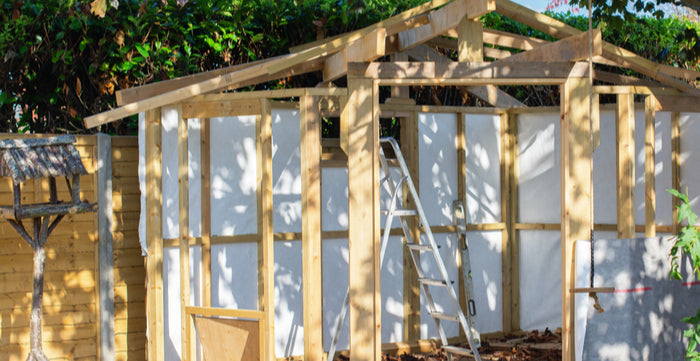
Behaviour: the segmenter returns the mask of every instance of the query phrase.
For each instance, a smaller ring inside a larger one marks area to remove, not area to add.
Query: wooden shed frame
[[[236,241],[211,237],[209,197],[202,197],[202,238],[189,238],[188,131],[186,118],[202,118],[202,169],[209,174],[209,117],[257,114],[258,194],[258,234],[247,239],[259,243],[259,311],[263,311],[264,359],[274,360],[274,267],[273,242],[278,239],[301,239],[303,256],[304,360],[324,360],[322,333],[321,248],[321,201],[319,197],[322,165],[347,166],[349,191],[350,351],[351,360],[380,360],[382,348],[379,255],[379,172],[378,157],[380,116],[402,117],[402,142],[410,162],[415,136],[416,111],[433,108],[413,104],[405,87],[412,85],[448,85],[462,87],[494,108],[440,107],[456,113],[475,111],[501,115],[501,182],[503,221],[483,228],[503,231],[503,331],[519,330],[518,248],[517,229],[561,229],[563,360],[574,360],[574,241],[591,238],[592,152],[598,141],[598,94],[616,94],[617,141],[618,225],[595,225],[596,229],[617,230],[619,238],[633,238],[636,230],[655,236],[654,151],[654,121],[656,110],[672,111],[672,187],[680,187],[679,111],[700,111],[700,90],[688,82],[697,82],[700,72],[660,65],[602,40],[600,30],[584,32],[507,0],[435,0],[363,29],[294,48],[286,55],[117,92],[118,108],[86,118],[86,126],[93,127],[145,111],[146,201],[148,254],[147,269],[148,360],[163,360],[163,242],[162,226],[161,107],[178,107],[179,227],[180,261],[183,359],[194,359],[186,328],[192,327],[186,311],[189,301],[189,245],[202,244],[204,306],[211,306],[210,244]],[[561,91],[561,225],[525,225],[517,223],[517,126],[514,115],[529,109],[496,87],[501,85],[558,85]],[[302,188],[302,234],[274,234],[272,223],[271,109],[274,99],[297,99],[300,112]],[[645,96],[646,168],[646,224],[638,230],[634,221],[634,95]],[[309,89],[215,93],[314,71],[323,71],[323,86]],[[554,42],[484,29],[478,18],[492,10],[562,40]],[[392,345],[396,348],[424,347],[428,343],[418,340],[419,297],[415,283],[407,275],[403,287],[417,292],[405,292],[405,343]],[[320,123],[322,114],[341,115],[340,143],[321,140]],[[652,79],[646,80],[595,70],[591,62],[631,69]],[[426,44],[457,49],[459,63],[445,58]],[[378,86],[392,86],[392,98],[384,104],[379,104]],[[332,80],[347,75],[347,88],[332,87]],[[514,55],[483,43],[525,50]],[[203,176],[201,194],[210,194],[209,177]],[[458,194],[464,195],[464,177],[460,177]],[[465,144],[458,144],[459,155],[463,160]],[[390,54],[391,62],[373,62]],[[614,85],[592,85],[593,79]],[[676,225],[665,231],[677,232]],[[484,63],[484,57],[497,60]]]

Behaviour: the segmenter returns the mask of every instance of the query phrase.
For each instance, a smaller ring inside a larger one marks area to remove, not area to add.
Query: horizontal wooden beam
[[[700,111],[700,96],[680,95],[655,95],[657,102],[657,106],[656,110],[670,111],[677,112],[696,112]]]
[[[539,79],[544,83],[560,84],[561,80],[571,77],[583,77],[588,75],[587,64],[583,63],[578,63],[574,65],[570,63],[553,62],[541,63],[536,62],[522,63],[446,63],[424,62],[388,62],[384,63],[349,63],[349,73],[356,75],[381,79],[407,80],[418,79],[433,81],[437,84],[443,83],[447,79],[469,79],[494,81],[499,79],[516,81],[524,79]]]
[[[500,60],[500,62],[535,62],[566,61],[573,62],[583,60],[589,58],[589,31],[578,35],[571,36],[549,44],[540,46],[534,49],[519,53]],[[602,32],[598,29],[593,29],[591,33],[593,40],[593,49],[592,56],[602,55]]]
[[[628,76],[594,69],[593,76],[594,74],[594,79],[605,82],[610,83],[617,85],[638,86],[654,86],[658,87],[663,86],[662,84],[651,80],[637,78],[637,77]]]
[[[457,39],[448,38],[444,37],[437,37],[430,40],[424,44],[426,44],[441,48],[451,49],[456,50],[458,46],[458,42]],[[501,59],[512,55],[513,54],[509,51],[498,48],[488,47],[483,47],[484,57],[496,59]]]

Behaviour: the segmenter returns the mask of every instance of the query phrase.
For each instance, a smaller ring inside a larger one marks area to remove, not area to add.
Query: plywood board
[[[199,334],[205,361],[260,361],[260,346],[259,321],[250,320],[234,319],[199,317],[195,317],[195,324]]]

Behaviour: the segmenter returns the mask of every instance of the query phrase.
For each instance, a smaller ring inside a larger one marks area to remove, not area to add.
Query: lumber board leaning
[[[291,66],[272,74],[268,74],[268,66],[284,62],[286,58],[280,58],[268,62],[262,63],[232,72],[219,75],[212,78],[192,83],[164,93],[159,93],[147,98],[141,98],[135,101],[107,111],[83,119],[87,128],[91,128],[141,112],[188,99],[198,95],[225,89],[241,87],[292,75],[297,75],[313,71],[322,70],[322,59],[315,59],[297,66]]]
[[[591,85],[589,78],[570,78],[561,87],[561,158],[561,220],[562,320],[562,360],[573,361],[575,352],[575,299],[569,291],[575,285],[576,275],[574,256],[574,240],[589,239],[592,225],[591,212],[592,178],[591,123],[589,118],[590,92]]]
[[[378,94],[378,84],[373,79],[361,77],[348,76],[348,101],[347,110],[342,114],[346,116],[347,132],[348,176],[349,202],[348,206],[349,224],[349,291],[350,303],[349,316],[350,352],[356,360],[381,361],[381,300],[379,248],[380,244],[379,197],[379,188],[375,186],[379,181],[378,151],[379,147]]]
[[[618,225],[617,236],[621,239],[634,238],[635,234],[635,218],[634,198],[635,190],[635,146],[634,131],[635,127],[634,108],[634,101],[633,94],[617,94],[616,122],[616,130],[617,198],[617,219]]]
[[[415,7],[397,15],[364,28],[345,34],[340,34],[327,39],[323,39],[290,48],[290,53],[298,53],[312,48],[323,47],[323,46],[332,47],[332,44],[344,44],[360,38],[379,28],[390,28],[395,25],[412,19],[453,1],[454,0],[433,0],[422,5]]]
[[[656,162],[655,153],[655,142],[656,134],[655,130],[656,116],[656,101],[655,97],[650,95],[645,97],[645,185],[645,237],[656,237],[656,216],[655,167]]]
[[[144,112],[146,126],[145,131],[146,167],[146,203],[147,219],[146,230],[148,246],[147,265],[147,277],[148,281],[147,296],[148,352],[148,360],[164,361],[164,323],[163,274],[163,244],[162,221],[162,154],[160,153],[162,137],[161,114],[161,108]]]
[[[302,194],[302,242],[303,294],[304,304],[303,308],[304,340],[304,361],[323,361],[323,314],[321,248],[321,173],[320,161],[321,139],[321,127],[318,103],[318,97],[305,96],[300,99],[300,135]]]

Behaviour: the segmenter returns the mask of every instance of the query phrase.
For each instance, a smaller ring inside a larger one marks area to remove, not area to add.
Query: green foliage
[[[669,189],[668,192],[681,200],[681,204],[678,208],[678,223],[686,222],[684,226],[674,238],[674,243],[670,252],[671,260],[671,266],[670,277],[677,280],[682,280],[680,269],[684,255],[689,257],[692,263],[693,271],[697,278],[700,278],[700,232],[695,226],[698,220],[698,216],[693,211],[691,207],[688,195],[673,189]],[[683,318],[682,321],[691,324],[691,328],[684,330],[684,337],[688,339],[689,344],[686,353],[686,359],[696,361],[700,360],[700,352],[696,351],[700,343],[700,307],[694,316]]]

